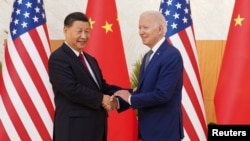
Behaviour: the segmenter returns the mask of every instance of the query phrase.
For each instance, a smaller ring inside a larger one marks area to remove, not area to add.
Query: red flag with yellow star
[[[126,88],[130,88],[130,83],[124,51],[121,35],[118,16],[115,0],[106,1],[102,0],[89,0],[88,3],[86,13],[90,20],[92,30],[88,44],[84,50],[94,56],[97,60],[102,70],[105,79],[109,84],[113,84],[121,86]],[[137,141],[137,123],[136,114],[134,110],[130,109],[118,114],[116,110],[109,113],[108,122],[108,141]]]
[[[236,0],[235,3],[229,30],[228,36],[223,58],[216,91],[215,96],[215,108],[217,120],[218,124],[250,124],[250,113],[249,111],[250,103],[250,49],[248,40],[250,36],[250,14],[249,10],[250,0]]]

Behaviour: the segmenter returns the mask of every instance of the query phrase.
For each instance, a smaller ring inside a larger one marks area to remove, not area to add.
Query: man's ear
[[[66,34],[66,33],[68,29],[68,28],[64,26],[63,31],[64,34]]]
[[[158,28],[159,34],[164,34],[164,29],[163,25],[160,25]]]

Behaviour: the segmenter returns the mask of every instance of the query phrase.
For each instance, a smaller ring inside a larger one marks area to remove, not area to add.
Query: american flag
[[[47,141],[52,140],[53,123],[54,111],[53,94],[47,71],[48,69],[47,63],[50,52],[50,46],[49,44],[45,13],[42,0],[15,0],[13,4],[13,9],[11,17],[10,26],[8,34],[7,45],[5,49],[2,70],[0,77],[0,141],[12,140],[15,141],[21,140],[26,141],[35,140],[37,141],[42,140]]]
[[[160,12],[165,16],[167,24],[167,30],[166,37],[169,42],[179,49],[183,58],[184,62],[184,82],[182,103],[182,107],[184,122],[184,133],[185,135],[184,140],[204,141],[207,140],[207,129],[205,112],[202,92],[201,85],[199,70],[197,53],[195,39],[193,32],[193,27],[191,13],[190,4],[189,0],[162,0],[160,6]]]

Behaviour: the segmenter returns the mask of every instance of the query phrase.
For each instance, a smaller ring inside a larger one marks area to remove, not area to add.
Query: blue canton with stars
[[[10,28],[10,30],[11,36],[13,40],[15,39],[24,33],[45,23],[46,21],[45,12],[43,6],[43,1],[41,0],[15,0],[13,5],[13,9],[11,17]]]
[[[166,36],[167,38],[183,30],[192,24],[191,13],[190,8],[190,4],[189,0],[162,0],[161,3],[160,7],[160,11],[164,16],[166,18],[167,24],[167,31]]]

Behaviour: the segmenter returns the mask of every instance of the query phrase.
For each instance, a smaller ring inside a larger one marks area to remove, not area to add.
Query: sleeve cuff
[[[128,102],[130,106],[131,104],[131,94],[128,98]]]

